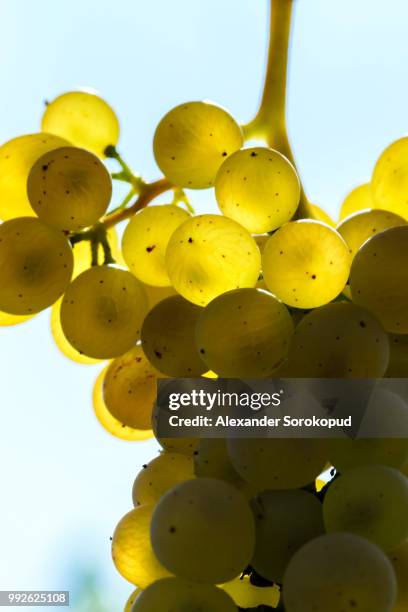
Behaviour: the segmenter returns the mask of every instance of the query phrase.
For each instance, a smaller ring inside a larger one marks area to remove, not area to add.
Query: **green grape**
[[[98,376],[95,382],[93,390],[93,407],[96,418],[103,428],[110,434],[120,439],[128,441],[136,441],[145,440],[153,437],[153,430],[139,430],[131,428],[123,424],[110,413],[104,401],[103,394],[103,386],[104,380],[108,367],[105,367]]]
[[[350,286],[353,301],[371,311],[382,324],[387,331],[394,333],[408,333],[408,225],[400,227],[391,228],[374,236],[363,245],[355,257],[351,268],[350,279]]]
[[[54,303],[51,309],[51,313],[50,324],[52,336],[55,343],[60,352],[72,361],[82,364],[94,364],[99,362],[101,360],[92,358],[78,352],[67,340],[61,326],[61,311],[62,297],[56,302]]]
[[[104,266],[96,266],[80,274],[69,286],[64,296],[61,308],[61,323],[63,332],[70,343],[78,351],[90,357],[101,359],[107,359],[119,356],[127,351],[136,343],[140,336],[141,325],[148,307],[146,294],[142,285],[130,272],[116,268]]]
[[[189,457],[193,457],[197,451],[200,442],[198,438],[189,438],[185,437],[175,438],[167,438],[158,435],[157,427],[158,425],[158,406],[156,404],[153,410],[152,419],[152,427],[154,435],[161,446],[165,451],[172,453],[177,453],[185,455]]]
[[[253,237],[258,247],[261,254],[262,255],[264,247],[265,247],[266,243],[269,238],[269,234],[255,234],[257,235],[253,235]]]
[[[256,289],[247,288],[230,291],[219,296],[209,303],[199,316],[197,324],[196,339],[202,359],[208,367],[222,377],[251,378],[270,376],[273,371],[286,357],[290,340],[294,329],[292,319],[286,307],[269,293]]]
[[[252,489],[241,477],[233,467],[228,454],[226,439],[222,438],[208,438],[210,439],[201,438],[197,449],[194,454],[194,466],[196,477],[215,478],[229,483],[234,486],[247,496],[251,497],[257,493]]]
[[[371,185],[370,183],[365,183],[358,186],[349,193],[343,202],[340,210],[339,219],[342,220],[356,212],[374,208],[374,204],[372,196]]]
[[[96,94],[84,91],[75,91],[62,94],[48,104],[42,118],[42,130],[67,139],[74,145],[91,151],[100,157],[104,157],[104,151],[108,145],[116,145],[119,138],[119,122],[112,108],[101,98]]]
[[[193,303],[203,306],[222,293],[237,288],[254,287],[257,282],[261,265],[260,253],[255,241],[245,229],[233,220],[217,215],[200,215],[185,222],[172,234],[166,253],[166,266],[171,283],[178,293]]]
[[[325,440],[305,439],[289,439],[278,438],[274,439],[238,438],[228,439],[228,449],[231,461],[237,472],[248,482],[260,490],[267,489],[293,489],[302,487],[314,481],[317,476],[322,472],[327,460],[327,449]]]
[[[251,565],[262,577],[274,582],[282,583],[283,575],[287,565],[295,552],[308,541],[324,533],[322,506],[321,502],[311,493],[301,490],[284,490],[282,491],[267,491],[257,496],[251,503],[255,519],[256,531],[256,541],[255,550]]]
[[[171,575],[160,563],[152,549],[150,538],[150,530],[154,505],[143,505],[130,511],[121,519],[116,528],[112,540],[112,558],[118,572],[127,580],[143,590],[156,581]]]
[[[388,368],[385,376],[389,378],[408,378],[408,335],[394,334],[389,334],[390,346],[390,356]]]
[[[287,612],[345,612],[351,610],[362,612],[392,612],[396,594],[396,581],[392,567],[388,559],[380,549],[365,539],[346,533],[337,533],[321,536],[305,544],[292,558],[285,573],[283,585],[283,596]]]
[[[141,593],[141,589],[136,588],[131,594],[128,599],[127,601],[123,612],[132,612],[132,608],[134,603],[136,600],[137,596]]]
[[[202,360],[195,343],[195,327],[201,309],[177,295],[164,299],[150,310],[143,323],[141,335],[143,348],[147,357],[154,367],[164,374],[173,377],[191,377],[200,376],[208,369]]]
[[[404,137],[396,141],[386,148],[378,160],[373,173],[371,187],[372,185],[372,196],[375,208],[380,208],[384,210],[388,210],[408,220],[408,205],[406,194],[408,187],[408,137]]]
[[[323,507],[324,520],[327,533],[341,531],[350,532],[366,538],[387,552],[397,547],[408,538],[408,479],[399,471],[389,467],[378,465],[373,466],[369,465],[360,467],[347,471],[331,484],[325,497]]]
[[[325,223],[331,227],[335,228],[336,226],[335,222],[333,220],[330,216],[325,210],[318,206],[314,204],[309,204],[309,206],[311,210],[313,216],[312,218]]]
[[[268,587],[266,586],[256,586],[251,583],[249,576],[246,575],[240,576],[231,581],[219,586],[231,596],[237,606],[246,609],[255,609],[259,606],[269,606],[275,608],[277,607],[280,597],[280,592],[278,586],[276,585]]]
[[[174,205],[162,205],[145,208],[132,218],[125,230],[122,241],[122,252],[127,265],[132,273],[140,280],[149,285],[164,287],[171,285],[166,269],[165,260],[165,252],[172,233],[185,221],[191,217],[188,212]]]
[[[183,104],[174,108],[163,117],[156,129],[153,144],[155,158],[159,167],[167,178],[175,185],[195,189],[209,188],[213,185],[218,169],[227,156],[241,148],[243,141],[242,130],[230,114],[220,107],[208,102],[197,101]]]
[[[264,147],[255,147],[239,150],[232,154],[221,166],[217,174],[215,182],[215,194],[220,209],[226,216],[235,220],[249,231],[255,233],[262,233],[276,229],[291,219],[297,209],[300,198],[300,183],[295,170],[291,163],[277,151]]]
[[[144,430],[151,430],[152,411],[156,399],[157,379],[162,376],[150,363],[143,352],[143,348],[139,345],[134,347],[124,354],[113,360],[109,366],[104,381],[103,394],[106,405],[110,413],[123,424],[135,429]]]
[[[194,466],[192,458],[182,454],[176,453],[164,452],[144,466],[137,476],[134,482],[132,493],[133,502],[135,507],[140,505],[149,504],[155,505],[166,492],[178,484],[190,479],[194,478]]]
[[[388,365],[389,353],[389,344],[388,337],[378,322],[371,313],[360,307],[350,303],[342,302],[336,302],[314,310],[304,316],[298,324],[289,348],[288,364],[291,375],[296,377],[359,378],[382,377]]]
[[[62,230],[69,231],[77,231],[95,224],[108,208],[112,193],[112,182],[109,173],[103,163],[94,155],[86,150],[75,147],[61,147],[46,153],[36,161],[29,174],[27,184],[27,194],[32,207],[36,214],[45,222]]]
[[[42,133],[38,133],[17,137],[7,142],[0,147],[0,218],[4,220],[22,216],[35,216],[27,195],[27,178],[34,163],[45,153],[52,150],[69,144],[66,140],[50,134]]]
[[[392,610],[392,612],[405,612],[408,608],[408,540],[404,544],[389,554],[389,558],[395,572],[397,581],[397,597],[395,605]]]
[[[378,210],[366,210],[368,211],[358,212],[346,218],[338,225],[337,230],[346,242],[352,257],[354,257],[364,242],[377,233],[390,228],[405,225],[406,221],[401,217],[388,211]]]
[[[148,297],[149,307],[149,311],[157,304],[166,298],[172,296],[177,295],[175,291],[172,287],[157,287],[144,284],[145,289]]]
[[[199,478],[179,484],[166,493],[156,507],[152,518],[151,533],[152,547],[161,563],[170,571],[179,577],[194,581],[215,584],[231,580],[246,568],[252,557],[254,545],[254,522],[250,508],[243,495],[232,486],[217,479]]]
[[[16,315],[7,313],[0,311],[0,327],[4,327],[13,326],[24,322],[32,318],[32,315]]]
[[[262,260],[262,267],[265,281],[269,290],[286,304],[298,308],[313,308],[326,304],[340,294],[347,282],[350,268],[350,258],[346,244],[339,234],[327,225],[317,221],[303,220],[289,223],[277,230],[269,239],[264,249]]]
[[[199,584],[195,582],[190,582],[176,578],[166,578],[158,581],[141,593],[137,598],[132,610],[134,612],[230,612],[237,612],[237,609],[231,597],[224,591],[212,585]]]
[[[7,313],[15,315],[29,315],[40,311],[50,306],[60,297],[67,287],[71,279],[73,268],[73,257],[71,248],[65,236],[60,232],[44,223],[38,219],[30,217],[20,217],[4,222],[0,227],[0,309]]]

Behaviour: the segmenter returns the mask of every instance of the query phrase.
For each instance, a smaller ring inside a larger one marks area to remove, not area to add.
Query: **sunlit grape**
[[[344,219],[337,228],[338,233],[342,236],[350,250],[350,254],[354,257],[357,252],[366,240],[367,240],[377,233],[390,228],[405,225],[406,221],[401,217],[388,211],[378,210],[366,210],[368,211],[358,212]]]
[[[264,147],[256,147],[235,151],[222,165],[217,174],[215,182],[215,193],[218,204],[222,213],[238,222],[250,232],[259,233],[270,231],[279,227],[291,219],[298,207],[300,196],[300,183],[295,170],[291,163],[277,151]]]
[[[172,205],[162,205],[145,208],[132,218],[125,230],[122,241],[122,251],[126,263],[135,276],[148,285],[165,287],[171,284],[166,270],[165,259],[166,249],[171,236],[176,229],[190,217],[189,213],[179,207]]]
[[[371,311],[382,324],[387,331],[400,334],[408,333],[408,225],[400,227],[391,228],[374,236],[362,246],[353,261],[350,276],[350,286],[353,301]]]
[[[134,482],[132,493],[133,502],[135,507],[140,505],[149,504],[156,504],[166,492],[178,484],[194,478],[194,466],[192,458],[179,453],[164,452],[144,466],[137,476]]]
[[[317,205],[309,203],[309,206],[311,210],[314,219],[321,221],[334,228],[336,225],[335,223],[329,214],[323,209]]]
[[[269,606],[276,608],[278,604],[280,596],[280,592],[277,585],[271,586],[256,586],[251,583],[249,576],[239,576],[232,581],[219,586],[231,596],[237,606],[244,609],[250,609],[257,608],[257,606]]]
[[[131,593],[127,601],[123,612],[132,612],[133,605],[136,600],[137,596],[140,594],[141,590],[137,588]]]
[[[395,605],[392,610],[392,612],[405,612],[408,608],[408,540],[401,546],[393,551],[388,555],[396,575],[397,583],[397,597]]]
[[[146,294],[142,285],[130,272],[105,266],[98,266],[85,271],[70,284],[64,296],[61,308],[61,321],[62,329],[66,337],[76,350],[90,357],[101,359],[108,359],[122,354],[131,348],[140,337],[140,331],[142,322],[148,307]]]
[[[32,315],[16,315],[7,313],[0,311],[0,327],[5,327],[17,325],[26,321],[32,318]]]
[[[77,231],[95,224],[108,208],[112,193],[112,183],[109,173],[102,162],[94,155],[86,150],[75,147],[60,147],[49,152],[39,158],[32,168],[28,177],[27,186],[27,192],[32,208],[43,221],[62,230]]]
[[[65,236],[57,230],[45,224],[38,219],[29,217],[21,217],[4,222],[0,227],[0,309],[5,312],[16,315],[28,315],[41,311],[54,303],[62,294],[70,282],[73,269],[73,257],[71,248]]]
[[[197,438],[179,437],[181,438],[170,438],[159,436],[157,431],[158,419],[158,408],[156,404],[153,410],[152,421],[152,427],[157,440],[163,449],[171,453],[179,453],[192,458],[197,452],[200,440]]]
[[[180,484],[168,491],[157,505],[153,515],[151,531],[152,545],[158,558],[168,570],[183,578],[206,583],[221,583],[232,579],[245,569],[252,556],[254,544],[254,521],[248,504],[242,494],[229,484],[216,479],[198,478]]]
[[[42,130],[65,138],[75,146],[82,147],[91,151],[100,157],[104,157],[104,151],[108,145],[116,145],[119,138],[119,122],[112,108],[99,96],[85,91],[72,91],[60,95],[47,105],[42,118]]]
[[[153,146],[157,164],[168,179],[177,186],[195,189],[207,188],[213,185],[217,171],[227,156],[241,148],[243,141],[243,136],[240,128],[231,115],[222,108],[209,102],[196,101],[179,105],[167,113],[160,122],[156,129]]]
[[[388,559],[380,549],[365,539],[346,533],[337,533],[321,536],[307,543],[293,556],[284,575],[283,594],[285,609],[289,612],[343,612],[350,610],[361,612],[392,612],[396,594],[396,581],[392,567]]]
[[[198,320],[196,338],[201,357],[208,367],[222,377],[267,377],[283,360],[287,354],[289,343],[294,330],[292,319],[286,307],[271,294],[255,289],[248,288],[231,291],[223,294],[211,301],[201,313]]]
[[[365,183],[358,186],[349,193],[343,202],[340,210],[339,219],[341,221],[353,213],[373,208],[374,206],[371,188],[371,183]]]
[[[61,325],[61,311],[62,297],[56,302],[54,303],[51,309],[50,326],[53,339],[57,347],[61,352],[64,355],[72,361],[82,364],[94,364],[99,362],[99,359],[92,358],[78,352],[69,342],[66,338]]]
[[[258,279],[261,263],[260,252],[253,238],[245,229],[233,220],[217,215],[201,215],[184,222],[173,234],[169,242],[166,254],[166,264],[169,277],[173,286],[183,297],[196,304],[203,306],[222,293],[233,289],[247,287],[254,287]]]
[[[268,241],[263,251],[262,262],[263,273],[266,284],[270,291],[285,303],[296,308],[313,308],[328,303],[342,291],[347,281],[350,268],[350,258],[346,244],[339,234],[333,229],[318,221],[302,220],[287,224],[275,232]]]
[[[176,295],[176,292],[173,287],[157,287],[145,284],[143,285],[147,294],[149,306],[149,311],[157,304],[168,297]]]
[[[7,142],[0,147],[0,218],[5,220],[21,216],[36,216],[27,197],[27,178],[34,163],[44,154],[56,148],[70,145],[67,141],[57,136],[45,133],[38,133],[17,137]]]
[[[372,181],[372,196],[375,208],[380,208],[384,210],[388,210],[403,217],[408,220],[408,203],[407,199],[408,179],[408,137],[404,137],[396,141],[386,148],[378,160],[373,172]]]

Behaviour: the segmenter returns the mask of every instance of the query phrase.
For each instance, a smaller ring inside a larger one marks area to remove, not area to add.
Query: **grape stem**
[[[247,124],[243,126],[245,140],[258,139],[265,141],[267,145],[285,155],[296,169],[296,165],[287,133],[286,120],[287,76],[292,12],[294,0],[270,0],[270,14],[269,47],[266,72],[263,91],[259,108],[254,118]],[[313,217],[303,186],[301,184],[301,194],[299,206],[296,214],[296,218],[308,218]]]

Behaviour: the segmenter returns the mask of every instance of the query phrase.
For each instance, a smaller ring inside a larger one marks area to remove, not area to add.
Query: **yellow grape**
[[[237,151],[228,157],[218,171],[215,182],[215,194],[220,209],[226,216],[235,220],[249,231],[255,233],[262,233],[276,229],[291,219],[297,209],[300,198],[300,183],[296,171],[290,162],[280,152],[264,147],[254,147]]]
[[[408,335],[393,334],[389,334],[390,346],[390,356],[388,368],[385,376],[389,378],[408,378]]]
[[[374,169],[371,186],[372,188],[373,207],[388,210],[403,217],[408,220],[408,204],[406,195],[408,187],[408,137],[404,137],[396,141],[386,148],[378,160]]]
[[[380,549],[365,539],[346,533],[337,533],[321,536],[305,544],[292,558],[285,573],[283,584],[283,598],[287,612],[342,612],[353,610],[360,612],[392,612],[396,594],[396,581],[392,567],[388,559]]]
[[[335,222],[333,220],[329,214],[323,209],[317,205],[309,203],[309,207],[311,210],[314,219],[325,223],[331,227],[335,228],[336,226]]]
[[[76,278],[80,274],[91,267],[92,267],[92,259],[91,244],[87,239],[74,244],[73,248],[74,260],[74,265],[73,278]],[[116,262],[120,265],[120,260],[121,256],[118,241],[118,237],[115,228],[110,228],[107,232],[107,239],[110,246],[112,255]],[[99,242],[97,249],[97,265],[104,265],[104,253],[102,245]]]
[[[136,601],[137,596],[141,593],[141,589],[136,588],[131,594],[129,597],[127,601],[123,612],[132,612],[134,602]]]
[[[158,558],[165,567],[179,577],[198,582],[217,584],[231,580],[244,570],[250,562],[254,547],[254,522],[250,508],[244,496],[232,486],[220,480],[205,478],[199,478],[181,483],[166,493],[157,505],[152,518],[151,533],[152,546]]]
[[[356,213],[346,218],[338,225],[337,230],[339,234],[343,237],[349,248],[350,254],[354,257],[364,242],[377,233],[390,228],[399,226],[406,225],[406,221],[401,217],[388,211],[378,210],[374,209]]]
[[[194,466],[192,458],[182,454],[176,453],[164,452],[144,466],[137,476],[134,482],[132,493],[133,502],[135,507],[140,505],[149,504],[156,504],[166,492],[178,484],[194,478]]]
[[[394,333],[408,333],[408,225],[391,228],[374,236],[363,245],[355,257],[351,268],[350,279],[350,286],[353,301],[371,311],[382,324],[387,331]]]
[[[0,227],[0,309],[5,312],[16,315],[29,315],[40,311],[50,306],[60,297],[67,287],[71,279],[73,268],[73,259],[72,250],[66,237],[59,231],[45,224],[38,219],[30,217],[20,217],[4,222]]]
[[[251,378],[270,376],[273,370],[285,359],[294,328],[292,319],[286,307],[269,293],[256,289],[247,288],[230,291],[219,296],[209,303],[199,315],[196,332],[196,338],[201,357],[208,367],[222,377]]]
[[[108,368],[106,366],[98,376],[95,382],[93,392],[93,407],[96,418],[105,430],[113,436],[126,441],[136,441],[145,440],[153,437],[153,430],[136,430],[124,425],[109,413],[103,398],[103,385],[106,372]]]
[[[405,612],[408,608],[408,540],[398,548],[389,553],[389,558],[395,572],[397,581],[397,597],[395,605],[392,610],[392,612]]]
[[[373,208],[374,206],[371,188],[371,183],[365,183],[358,186],[349,193],[342,204],[340,211],[339,218],[340,221],[357,212]]]
[[[166,253],[166,266],[171,283],[178,293],[193,303],[203,306],[219,295],[232,289],[255,286],[259,275],[261,264],[260,252],[255,241],[245,229],[233,220],[217,215],[202,215],[190,219],[182,224],[172,235]]]
[[[327,446],[325,440],[309,439],[289,439],[278,438],[274,439],[238,438],[232,438],[227,441],[229,454],[232,464],[241,477],[260,490],[267,489],[293,489],[302,487],[314,481],[317,476],[321,473],[327,461]]]
[[[237,609],[231,597],[224,591],[212,585],[199,584],[195,582],[184,581],[179,578],[166,578],[158,581],[149,587],[138,596],[133,608],[133,612],[232,612],[237,612]]]
[[[0,218],[5,220],[21,216],[35,216],[27,195],[27,178],[34,163],[45,153],[52,150],[69,144],[66,140],[50,134],[42,133],[37,133],[17,137],[7,142],[0,147]]]
[[[387,552],[392,550],[402,544],[408,537],[408,478],[399,471],[389,467],[378,465],[369,465],[348,470],[330,485],[323,504],[324,521],[327,532],[350,532],[369,540]]]
[[[260,494],[251,502],[256,528],[256,541],[255,550],[251,565],[262,577],[274,582],[282,583],[283,575],[287,565],[294,553],[308,541],[324,533],[322,505],[315,495],[303,490],[283,490],[281,491],[267,491]]]
[[[269,238],[269,234],[255,234],[257,235],[253,235],[253,237],[258,247],[261,254],[262,255],[264,247],[265,247],[266,243]]]
[[[147,294],[149,306],[149,311],[157,304],[166,298],[177,295],[173,287],[157,287],[144,284],[145,289]]]
[[[4,327],[13,326],[24,322],[32,318],[32,315],[15,315],[7,313],[0,311],[0,327]]]
[[[262,586],[263,587],[252,585],[248,576],[240,576],[234,579],[234,580],[219,586],[231,596],[237,606],[241,608],[248,608],[252,609],[261,606],[268,606],[276,608],[278,604],[280,596],[280,592],[278,586],[276,585],[268,587]]]
[[[166,287],[171,285],[166,269],[165,260],[165,254],[168,243],[173,232],[185,221],[190,218],[189,213],[178,206],[172,205],[159,205],[145,208],[133,217],[126,227],[122,240],[122,252],[127,265],[132,273],[141,281],[152,286]]]
[[[157,558],[151,546],[150,535],[150,530],[154,505],[144,505],[131,510],[121,519],[116,528],[112,540],[112,558],[118,572],[127,580],[139,588],[144,589],[157,580],[171,575],[161,564]]]
[[[262,266],[264,279],[269,290],[286,304],[298,308],[314,308],[327,303],[336,298],[346,285],[350,268],[350,258],[346,244],[339,234],[333,229],[318,221],[302,220],[287,224],[275,232],[269,239],[264,249],[262,260]]]
[[[347,378],[382,377],[388,365],[389,353],[389,344],[388,337],[380,324],[370,312],[352,303],[336,302],[314,310],[304,316],[297,326],[289,348],[288,364],[292,376],[308,378],[308,377]]]
[[[188,457],[193,457],[197,452],[200,440],[197,438],[188,438],[184,437],[176,438],[168,438],[159,436],[157,432],[158,410],[157,403],[153,409],[152,422],[152,426],[156,439],[164,450],[171,453],[179,453],[187,456]]]
[[[153,145],[156,162],[164,174],[173,184],[194,189],[200,189],[209,187],[213,185],[217,171],[227,156],[241,148],[243,141],[242,131],[231,115],[222,108],[211,103],[200,101],[196,101],[179,105],[167,113],[162,119],[156,129]]]
[[[101,359],[107,359],[119,356],[131,348],[139,340],[141,327],[147,308],[147,296],[141,283],[129,272],[121,269],[104,266],[96,266],[84,272],[70,284],[64,296],[61,308],[61,321],[62,329],[66,337],[76,350],[90,357]]]
[[[101,360],[92,358],[78,352],[67,340],[61,326],[61,311],[62,297],[56,302],[54,303],[51,309],[50,326],[53,339],[60,352],[72,361],[82,364],[94,364],[99,362]]]
[[[52,150],[39,158],[33,166],[28,177],[27,186],[27,194],[32,207],[36,214],[45,222],[62,230],[74,232],[93,225],[103,216],[109,205],[112,193],[112,183],[110,175],[103,163],[94,155],[84,149],[70,146]]]
[[[167,376],[178,377],[194,377],[199,376],[208,370],[201,358],[195,343],[195,328],[201,309],[180,296],[176,295],[165,299],[158,303],[147,315],[143,323],[141,334],[143,348],[147,357],[154,367]]]
[[[42,130],[66,138],[74,145],[91,151],[100,157],[104,157],[104,151],[108,145],[117,145],[120,129],[118,120],[112,108],[98,95],[84,91],[74,91],[62,94],[48,104],[42,118]]]

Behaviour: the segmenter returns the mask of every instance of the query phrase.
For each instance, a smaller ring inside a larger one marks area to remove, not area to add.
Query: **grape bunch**
[[[0,326],[20,324],[49,307],[52,335],[63,355],[78,363],[103,365],[93,390],[94,414],[111,435],[130,442],[157,438],[162,451],[137,474],[132,490],[133,508],[119,521],[112,539],[112,557],[119,574],[136,587],[124,609],[129,612],[233,612],[242,609],[278,609],[293,612],[402,612],[408,609],[408,439],[389,437],[357,440],[160,438],[156,431],[156,384],[159,378],[229,377],[234,378],[407,378],[408,365],[408,137],[402,138],[387,148],[376,163],[371,181],[353,190],[345,200],[336,221],[307,200],[290,152],[274,147],[267,138],[264,146],[245,146],[252,134],[219,105],[200,101],[186,102],[170,110],[158,124],[153,139],[153,153],[163,177],[151,183],[134,174],[118,152],[119,123],[112,108],[95,93],[76,91],[63,94],[47,104],[38,133],[16,137],[0,146]],[[385,432],[390,414],[404,420],[408,397],[382,391],[373,407]],[[212,189],[219,209],[196,216],[190,203],[196,189]],[[129,191],[122,203],[113,207],[116,182],[127,183]],[[108,171],[113,162],[119,171]]]

